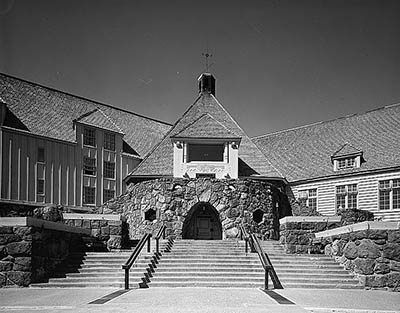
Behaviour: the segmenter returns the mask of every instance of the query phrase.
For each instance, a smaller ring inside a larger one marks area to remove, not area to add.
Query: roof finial
[[[209,53],[208,47],[207,46],[207,51],[204,53],[202,53],[202,56],[206,57],[205,58],[206,72],[209,72],[209,58],[212,57],[212,54]]]

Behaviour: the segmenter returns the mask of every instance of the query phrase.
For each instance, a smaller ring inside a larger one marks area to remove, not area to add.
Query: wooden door
[[[208,217],[200,217],[200,216],[196,218],[196,226],[197,234],[196,239],[201,239],[205,240],[208,239],[212,239],[212,228],[211,217],[207,216]]]

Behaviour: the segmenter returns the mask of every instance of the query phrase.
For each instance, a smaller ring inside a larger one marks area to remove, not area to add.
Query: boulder
[[[32,242],[22,241],[20,242],[15,242],[9,243],[6,247],[8,254],[13,255],[26,254],[30,254],[32,249]]]
[[[374,259],[364,258],[358,258],[353,261],[354,266],[354,271],[357,273],[365,275],[370,275],[374,273],[375,261]]]
[[[368,239],[362,239],[359,244],[357,248],[358,248],[358,257],[363,258],[377,258],[381,256],[381,253],[378,247],[372,240]]]
[[[239,231],[237,227],[232,227],[234,228],[231,228],[225,231],[226,237],[227,238],[237,238],[239,233]]]
[[[400,244],[394,243],[387,243],[383,248],[383,257],[384,257],[391,260],[400,261]]]
[[[345,246],[343,250],[343,254],[346,258],[351,260],[355,259],[358,255],[358,248],[353,241],[349,241]]]
[[[120,249],[121,247],[121,236],[110,236],[109,240],[107,242],[107,246],[108,250],[115,249]]]
[[[7,284],[9,285],[28,286],[31,282],[31,274],[32,273],[28,272],[17,271],[7,272]]]
[[[13,270],[16,271],[30,271],[31,269],[31,257],[16,257],[14,263]]]
[[[383,263],[377,263],[374,268],[374,272],[377,274],[385,274],[390,272],[390,268],[389,264]]]

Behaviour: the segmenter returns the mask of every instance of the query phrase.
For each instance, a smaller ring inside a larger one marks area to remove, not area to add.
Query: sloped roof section
[[[282,178],[281,174],[271,165],[263,154],[259,149],[250,139],[235,121],[216,99],[212,94],[206,93],[202,93],[193,104],[173,126],[169,132],[140,165],[131,172],[130,177],[157,176],[173,176],[173,149],[171,137],[180,136],[187,131],[189,135],[193,133],[191,129],[188,125],[195,126],[193,129],[200,129],[202,125],[197,125],[196,121],[201,121],[202,117],[211,124],[216,125],[214,121],[216,121],[229,131],[223,135],[232,133],[242,138],[239,150],[239,176],[261,176],[273,178]],[[209,136],[208,130],[202,130],[203,134]],[[222,131],[221,127],[217,127],[217,132]],[[211,120],[208,116],[212,117]]]
[[[239,138],[241,137],[231,131],[226,127],[222,124],[216,120],[208,113],[200,116],[200,117],[192,123],[186,126],[185,128],[175,135],[170,137],[185,138],[216,138],[214,139],[221,138]]]
[[[400,104],[395,104],[362,114],[336,119],[256,137],[252,139],[264,153],[274,166],[280,170],[289,182],[294,182],[338,176],[350,173],[356,173],[400,167],[400,126]],[[347,146],[340,153],[351,151],[362,151],[365,162],[358,168],[334,171],[331,161],[331,156],[347,142]],[[351,146],[356,148],[350,150]]]
[[[358,149],[347,143],[346,143],[338,150],[332,155],[332,158],[337,158],[354,155],[358,155],[362,154],[362,151]]]
[[[116,129],[125,134],[124,141],[140,155],[143,159],[150,150],[161,140],[171,127],[170,124],[159,121],[101,103],[76,96],[9,76],[4,74],[0,74],[0,95],[6,104],[11,114],[16,116],[21,123],[25,126],[27,130],[34,134],[72,142],[76,141],[73,125],[74,120],[87,115],[87,123],[94,123],[98,121],[108,128],[114,122]],[[93,115],[89,113],[98,112]]]
[[[116,123],[101,110],[99,109],[95,109],[95,110],[78,118],[76,121],[77,122],[87,125],[97,127],[108,130],[114,132],[123,134],[122,130],[118,127]]]

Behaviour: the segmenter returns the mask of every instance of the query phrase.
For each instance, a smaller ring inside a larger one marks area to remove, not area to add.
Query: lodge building
[[[0,74],[0,169],[1,173],[0,190],[1,201],[41,204],[57,204],[69,206],[98,206],[129,191],[136,200],[144,203],[128,208],[132,224],[146,226],[155,219],[168,218],[185,237],[184,223],[207,223],[206,238],[213,229],[220,229],[216,237],[223,237],[235,232],[234,225],[239,217],[255,220],[262,224],[263,214],[279,217],[288,214],[288,207],[297,201],[324,215],[334,215],[340,208],[355,208],[374,212],[376,217],[386,220],[400,220],[400,127],[400,105],[396,104],[360,114],[250,138],[217,100],[215,96],[216,82],[214,76],[204,72],[199,78],[199,96],[176,123],[172,125],[100,103],[65,93],[6,75]],[[146,195],[137,193],[139,189],[152,193],[156,181],[163,193],[153,192],[160,198],[170,195],[167,201],[147,200]],[[204,190],[188,186],[190,182],[199,182]],[[220,216],[218,224],[211,222],[217,211]],[[203,211],[208,218],[192,219]],[[264,230],[269,233],[273,228],[265,221]],[[232,197],[240,197],[232,204]]]

